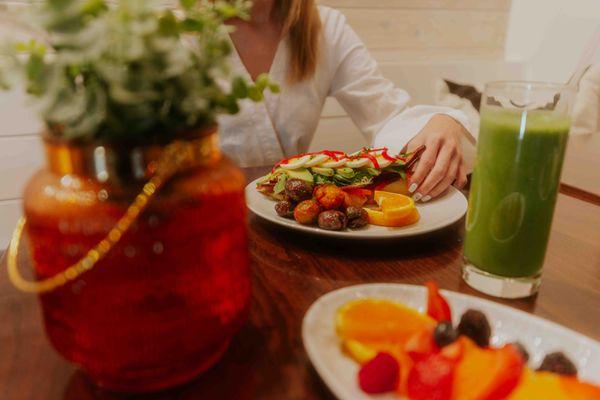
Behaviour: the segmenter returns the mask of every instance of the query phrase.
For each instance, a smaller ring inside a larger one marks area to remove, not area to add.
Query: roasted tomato
[[[343,188],[345,195],[344,205],[346,208],[351,207],[362,207],[372,198],[373,194],[371,190],[359,188],[349,189]]]
[[[306,225],[310,225],[315,224],[322,209],[318,203],[315,200],[311,199],[300,202],[295,208],[294,211],[294,218],[298,223]]]
[[[325,184],[317,187],[314,192],[314,196],[317,202],[326,210],[338,209],[344,204],[345,194],[343,190],[337,186],[333,184]]]

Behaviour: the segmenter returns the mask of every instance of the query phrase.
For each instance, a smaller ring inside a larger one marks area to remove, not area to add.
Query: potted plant
[[[23,290],[39,293],[47,335],[58,352],[84,369],[99,384],[119,391],[152,391],[185,382],[210,367],[222,356],[236,331],[243,325],[250,304],[250,277],[245,225],[244,178],[240,170],[220,154],[217,142],[216,114],[237,112],[240,98],[262,99],[263,89],[278,90],[265,75],[252,84],[228,75],[226,59],[231,50],[224,20],[247,15],[248,2],[182,0],[178,12],[155,8],[146,0],[122,0],[110,6],[103,0],[49,0],[40,4],[28,22],[42,29],[42,38],[13,46],[8,69],[3,70],[4,81],[21,76],[29,94],[37,101],[46,129],[43,136],[48,164],[29,181],[24,194],[24,219],[20,222],[8,253],[9,272],[14,283]],[[27,233],[36,279],[30,282],[21,276],[17,258],[21,233]]]

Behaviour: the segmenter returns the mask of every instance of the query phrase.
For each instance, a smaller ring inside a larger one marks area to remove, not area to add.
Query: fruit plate
[[[373,298],[393,300],[424,312],[426,307],[427,290],[424,286],[397,284],[367,284],[347,287],[333,291],[321,297],[312,304],[303,319],[302,334],[304,346],[312,363],[324,382],[339,399],[399,399],[398,395],[390,394],[371,396],[361,391],[358,385],[357,376],[359,365],[342,351],[340,341],[335,332],[336,311],[347,302],[363,298]],[[454,323],[457,324],[463,312],[470,308],[478,309],[486,314],[492,327],[491,346],[498,346],[508,342],[520,341],[530,353],[530,366],[538,366],[545,354],[555,351],[563,351],[577,366],[580,378],[591,383],[600,384],[600,343],[567,328],[524,312],[486,300],[449,291],[440,291],[449,302],[453,313]]]
[[[429,202],[416,204],[421,217],[416,224],[398,228],[392,228],[370,225],[358,230],[328,231],[315,226],[302,225],[293,220],[278,216],[274,208],[275,202],[257,191],[256,186],[258,180],[254,180],[246,187],[245,191],[248,208],[259,217],[290,229],[326,236],[362,239],[380,239],[416,236],[439,230],[452,224],[462,218],[467,209],[467,199],[460,191],[452,187],[442,196]]]

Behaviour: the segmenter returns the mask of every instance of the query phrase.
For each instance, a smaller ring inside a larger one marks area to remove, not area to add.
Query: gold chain
[[[166,146],[158,161],[154,175],[143,187],[141,191],[116,224],[98,244],[87,252],[85,256],[75,263],[54,276],[38,281],[28,281],[20,273],[18,266],[18,251],[22,233],[26,224],[26,220],[23,216],[18,222],[10,243],[7,253],[7,264],[9,277],[14,286],[23,291],[33,293],[44,293],[55,289],[69,282],[74,280],[87,271],[91,270],[119,241],[146,208],[150,200],[169,178],[177,172],[194,165],[205,154],[201,151],[197,152],[193,142],[176,141]]]

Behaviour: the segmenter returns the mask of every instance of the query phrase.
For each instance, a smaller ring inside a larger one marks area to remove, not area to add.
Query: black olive
[[[491,327],[484,313],[478,310],[468,309],[462,316],[458,328],[458,332],[460,335],[464,335],[470,338],[481,347],[488,347],[491,334]]]
[[[451,323],[447,321],[442,322],[438,323],[435,329],[433,334],[434,340],[437,346],[441,348],[450,344],[454,342],[458,337],[458,333],[453,327]]]
[[[278,215],[282,217],[289,218],[293,217],[294,209],[294,205],[291,201],[287,200],[280,200],[282,201],[278,201],[275,205],[275,209]]]
[[[539,371],[546,371],[568,376],[576,376],[578,372],[576,367],[572,361],[562,352],[553,352],[545,356],[538,370]]]
[[[348,220],[348,227],[352,229],[356,229],[364,227],[368,224],[368,214],[364,209],[360,207],[351,206],[346,209],[346,213]]]
[[[311,199],[313,194],[313,185],[309,182],[298,179],[288,179],[285,184],[285,192],[290,199],[294,201],[299,202],[306,200]]]
[[[346,215],[342,212],[335,210],[328,210],[320,213],[318,219],[318,224],[320,228],[327,230],[342,230],[346,228],[347,224],[347,219]]]
[[[512,343],[511,343],[521,355],[524,361],[527,362],[529,361],[529,357],[530,357],[528,352],[522,343],[518,342],[514,342]]]

